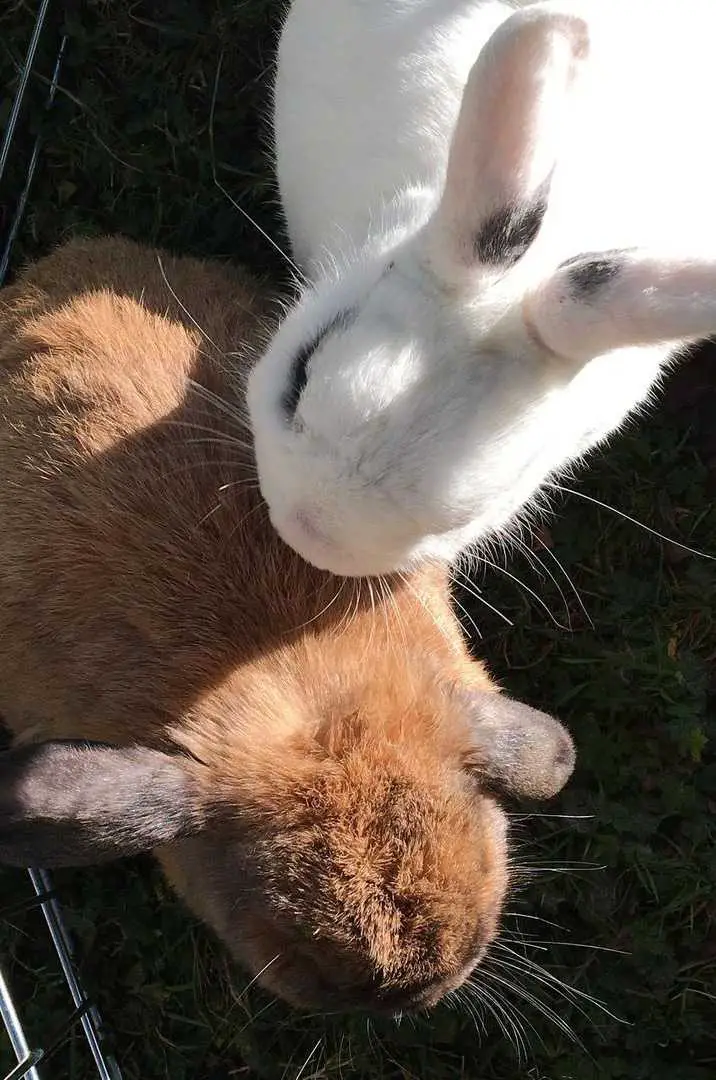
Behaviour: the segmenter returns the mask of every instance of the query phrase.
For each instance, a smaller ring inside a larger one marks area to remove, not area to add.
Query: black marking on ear
[[[482,263],[493,266],[512,266],[522,258],[537,237],[547,209],[547,194],[549,183],[549,178],[540,187],[531,201],[510,204],[492,213],[482,225],[474,240],[473,249],[475,258]]]
[[[633,247],[619,249],[610,249],[602,251],[581,253],[559,264],[558,270],[570,270],[568,275],[571,295],[578,300],[589,300],[605,286],[619,276],[629,255],[637,249]]]
[[[621,273],[624,263],[624,252],[615,250],[614,252],[603,252],[596,254],[580,255],[561,264],[559,269],[568,269],[569,288],[574,299],[588,300],[616,278]]]
[[[288,385],[281,398],[281,407],[288,419],[293,420],[308,379],[308,366],[312,357],[328,336],[335,331],[346,329],[355,318],[355,313],[352,309],[338,314],[311,340],[302,347],[295,356],[290,368]]]

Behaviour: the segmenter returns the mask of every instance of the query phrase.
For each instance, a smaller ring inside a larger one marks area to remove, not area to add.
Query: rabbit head
[[[156,854],[168,879],[256,980],[298,1007],[400,1009],[430,1004],[461,983],[496,934],[511,868],[503,796],[549,798],[564,785],[575,763],[571,737],[556,720],[500,694],[480,664],[470,659],[451,608],[448,572],[428,564],[376,591],[371,583],[335,579],[296,556],[272,530],[255,486],[241,415],[243,368],[260,332],[261,296],[248,282],[224,271],[115,241],[81,241],[55,253],[0,296],[3,343],[0,359],[0,519],[0,711],[16,740],[0,758],[0,862],[51,867],[93,863],[146,851]]]
[[[566,782],[574,763],[572,740],[555,720],[495,692],[484,675],[469,686],[447,679],[434,657],[412,644],[399,660],[369,615],[334,651],[326,642],[301,643],[242,679],[230,678],[166,733],[167,750],[134,743],[127,746],[58,740],[14,748],[0,756],[0,859],[8,863],[52,866],[73,865],[154,850],[167,877],[194,912],[212,926],[247,972],[270,990],[298,1008],[362,1009],[395,1012],[433,1005],[469,977],[497,933],[509,879],[507,822],[498,800],[504,795],[548,798]],[[419,620],[417,600],[404,613]],[[376,652],[366,646],[372,630]]]
[[[507,17],[481,51],[467,80],[447,162],[444,184],[416,229],[385,230],[354,261],[312,286],[284,322],[250,378],[248,396],[261,488],[277,531],[294,549],[315,565],[343,575],[374,575],[408,567],[425,558],[451,559],[468,544],[504,531],[556,470],[574,462],[620,426],[630,411],[646,400],[675,348],[716,328],[716,268],[714,262],[637,249],[574,252],[566,262],[550,255],[569,241],[540,243],[551,212],[550,193],[568,133],[579,120],[580,89],[590,65],[587,23],[548,4],[536,4]]]

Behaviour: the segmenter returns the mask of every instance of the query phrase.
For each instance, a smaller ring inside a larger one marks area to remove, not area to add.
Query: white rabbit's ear
[[[568,361],[581,363],[613,349],[699,339],[716,333],[716,261],[663,257],[636,249],[581,254],[561,265],[548,280],[524,300],[523,311],[527,329],[533,339],[554,354]]]
[[[443,197],[429,228],[435,270],[483,265],[494,268],[509,267],[522,256],[538,234],[546,209],[549,184],[564,135],[566,114],[572,100],[572,89],[578,64],[588,51],[588,26],[581,18],[538,6],[519,11],[504,22],[487,43],[473,67],[466,86],[450,150]]]

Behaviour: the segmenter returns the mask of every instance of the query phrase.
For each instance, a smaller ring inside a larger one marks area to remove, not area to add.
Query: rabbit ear
[[[112,747],[94,743],[52,742],[13,749],[0,754],[0,862],[23,866],[59,867],[95,863],[143,852],[199,829],[202,816],[198,790],[188,769],[181,765],[179,758],[143,747]]]
[[[527,330],[537,342],[564,359],[581,363],[612,349],[702,338],[716,333],[716,261],[663,257],[636,249],[583,254],[561,265],[547,281],[525,300],[523,309]]]
[[[500,693],[471,691],[469,697],[472,739],[466,762],[467,766],[479,774],[491,786],[511,796],[546,800],[556,795],[564,786],[573,772],[575,761],[574,744],[567,730],[554,718]]]
[[[521,10],[506,20],[484,47],[469,76],[451,146],[443,197],[431,224],[437,268],[488,266],[494,268],[511,266],[525,253],[539,231],[546,209],[549,184],[564,132],[565,116],[578,63],[588,52],[587,24],[578,17],[537,7]]]

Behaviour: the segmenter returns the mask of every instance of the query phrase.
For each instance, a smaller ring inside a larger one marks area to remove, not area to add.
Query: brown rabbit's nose
[[[400,1013],[410,1013],[435,1006],[449,993],[462,985],[483,957],[486,949],[482,948],[477,955],[458,972],[448,977],[440,977],[393,990],[376,994],[371,1007],[376,1011],[393,1015]]]

